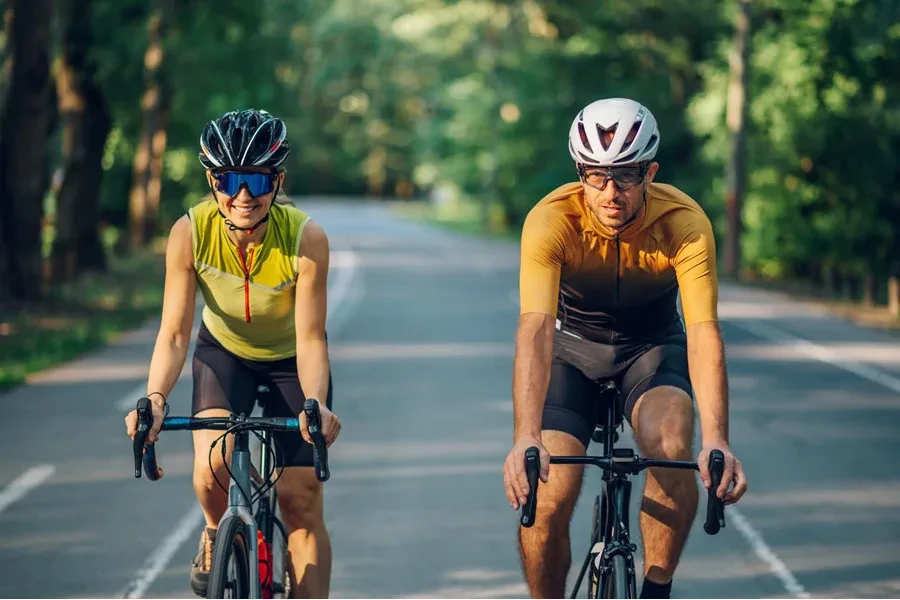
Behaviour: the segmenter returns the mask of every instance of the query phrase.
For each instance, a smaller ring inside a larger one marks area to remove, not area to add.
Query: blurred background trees
[[[364,195],[373,198],[426,198],[472,208],[486,228],[516,228],[537,199],[576,175],[565,145],[569,124],[581,106],[600,97],[629,96],[650,106],[662,126],[659,180],[677,184],[701,202],[716,224],[723,272],[746,278],[801,278],[871,303],[890,303],[900,315],[900,172],[893,164],[900,148],[900,6],[897,0],[613,0],[589,3],[566,0],[278,0],[199,2],[180,0],[4,0],[0,88],[0,302],[39,298],[57,285],[106,268],[109,257],[140,251],[207,192],[197,154],[199,133],[207,119],[241,106],[263,108],[287,120],[292,144],[288,181],[290,194]]]

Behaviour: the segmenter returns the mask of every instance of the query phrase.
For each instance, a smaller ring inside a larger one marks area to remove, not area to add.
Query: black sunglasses
[[[602,190],[610,178],[620,190],[628,189],[642,182],[650,165],[643,163],[637,165],[633,165],[610,167],[595,167],[579,165],[578,169],[579,175],[584,182],[592,187]]]

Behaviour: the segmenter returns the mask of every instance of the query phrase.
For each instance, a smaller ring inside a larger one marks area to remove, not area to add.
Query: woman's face
[[[274,199],[275,191],[283,184],[284,173],[273,173],[270,168],[252,167],[241,167],[207,171],[207,177],[221,212],[236,226],[242,228],[252,227],[266,215]]]

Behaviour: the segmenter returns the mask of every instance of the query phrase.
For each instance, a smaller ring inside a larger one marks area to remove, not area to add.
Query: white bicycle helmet
[[[651,160],[656,154],[659,144],[659,132],[656,119],[648,109],[636,101],[622,98],[596,100],[581,110],[573,122],[569,134],[569,151],[576,163],[592,166],[612,166],[628,164]]]

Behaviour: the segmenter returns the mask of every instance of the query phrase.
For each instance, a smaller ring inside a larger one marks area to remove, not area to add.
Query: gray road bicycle
[[[234,434],[234,444],[230,466],[226,463],[229,475],[228,490],[228,507],[219,522],[213,548],[207,598],[265,598],[290,597],[287,555],[287,533],[279,517],[275,483],[278,477],[271,432],[288,431],[300,434],[298,418],[251,417],[240,414],[227,417],[165,417],[160,431],[210,429],[224,432],[212,447],[209,455],[218,444],[224,458],[226,450],[225,435]],[[152,412],[149,398],[142,398],[137,402],[138,428],[133,445],[136,478],[140,478],[142,468],[148,479],[155,482],[160,476],[154,444],[144,444],[152,423]],[[307,399],[304,408],[314,448],[314,465],[318,481],[327,481],[330,477],[326,444],[320,428],[319,402]],[[251,460],[250,439],[251,432],[259,439],[258,469]],[[264,406],[268,391],[264,386],[259,389],[258,401]]]

